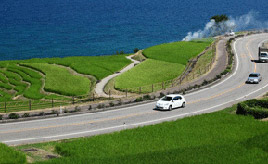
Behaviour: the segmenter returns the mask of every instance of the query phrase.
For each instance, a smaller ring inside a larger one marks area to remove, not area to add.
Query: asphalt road
[[[174,120],[185,117],[203,113],[207,113],[217,111],[243,100],[255,98],[268,92],[268,63],[255,63],[250,60],[258,60],[258,45],[268,39],[268,34],[258,34],[239,39],[234,43],[236,54],[236,64],[234,72],[225,79],[215,85],[190,94],[185,95],[187,103],[185,108],[179,108],[172,111],[158,111],[154,110],[155,102],[110,111],[95,113],[90,113],[54,118],[5,124],[0,124],[0,141],[5,144],[12,145],[24,144],[72,138],[89,136],[117,131],[130,128],[134,128],[140,126],[155,124],[166,121]],[[263,79],[260,84],[245,84],[248,75],[253,72],[261,73]]]

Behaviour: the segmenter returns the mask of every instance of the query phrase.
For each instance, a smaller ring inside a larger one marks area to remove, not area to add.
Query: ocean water
[[[171,0],[164,1],[162,0],[0,0],[0,60],[7,60],[37,58],[73,56],[86,56],[109,55],[115,54],[116,51],[133,52],[134,48],[143,49],[155,45],[167,42],[177,41],[183,39],[188,33],[203,29],[211,16],[219,14],[225,14],[229,16],[236,17],[246,14],[252,11],[256,13],[256,19],[261,22],[268,20],[268,5],[267,0]]]

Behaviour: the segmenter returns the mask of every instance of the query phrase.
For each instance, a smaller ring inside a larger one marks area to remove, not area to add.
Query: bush
[[[81,110],[81,108],[77,106],[76,105],[74,112],[80,112]]]
[[[40,112],[39,115],[40,116],[44,116],[46,114],[44,112]]]
[[[1,116],[0,114],[0,120],[4,119],[3,118],[2,114]]]
[[[165,96],[165,94],[161,92],[160,93],[159,99],[160,98],[161,98]]]
[[[268,100],[260,100],[252,99],[254,100],[249,100],[239,103],[237,106],[236,114],[246,115],[250,115],[254,116],[255,119],[259,119],[266,118],[268,117]]]
[[[30,114],[28,113],[24,113],[22,116],[23,118],[30,117]]]
[[[143,100],[151,100],[151,96],[149,95],[144,95],[143,98]]]
[[[112,102],[109,103],[110,107],[112,107],[116,105]]]
[[[206,80],[205,79],[202,83],[202,86],[207,85],[209,82]]]
[[[221,77],[221,75],[216,75],[216,79],[220,79]]]
[[[104,104],[100,104],[96,107],[99,109],[104,108],[106,106]]]
[[[144,100],[142,99],[144,98],[140,97],[136,99],[135,102],[140,102]]]
[[[136,48],[132,51],[135,53],[137,53],[139,50],[140,49]]]
[[[50,113],[54,114],[58,114],[58,111],[56,110],[52,110],[52,112]]]
[[[18,119],[19,118],[19,114],[15,113],[10,113],[8,116],[9,119]]]

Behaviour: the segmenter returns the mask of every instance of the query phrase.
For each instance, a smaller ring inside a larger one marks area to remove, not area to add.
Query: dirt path
[[[132,55],[125,57],[128,59],[132,61],[133,62],[124,68],[118,73],[113,74],[108,76],[100,81],[100,82],[96,84],[95,93],[96,91],[97,96],[102,97],[109,97],[109,95],[108,95],[104,92],[104,88],[109,81],[110,80],[115,77],[129,70],[135,66],[136,64],[140,63],[140,62],[133,59],[131,58],[134,56],[142,52],[141,51],[141,50],[136,53]],[[125,96],[119,95],[111,95],[111,97],[118,98],[124,97]]]

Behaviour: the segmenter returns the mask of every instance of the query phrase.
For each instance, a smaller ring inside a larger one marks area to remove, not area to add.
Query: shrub
[[[106,106],[104,104],[100,104],[96,107],[99,109],[104,108]]]
[[[221,77],[221,75],[216,75],[216,79],[220,79]]]
[[[44,112],[40,112],[39,115],[40,116],[44,116],[46,114]]]
[[[19,114],[15,113],[10,113],[8,116],[9,119],[18,119],[19,118]]]
[[[76,105],[74,112],[80,112],[81,110],[81,108],[77,106]]]
[[[137,53],[139,50],[140,49],[136,48],[132,51],[135,53]]]
[[[159,99],[160,98],[161,98],[165,96],[165,94],[161,92],[160,93]]]
[[[186,93],[184,89],[183,88],[182,94],[185,95],[185,93]]]
[[[56,110],[52,110],[52,112],[50,113],[54,114],[58,114],[58,111]]]
[[[2,114],[1,116],[0,114],[0,120],[4,119],[3,118]]]
[[[23,118],[30,117],[30,114],[28,113],[24,113],[22,116]]]
[[[139,102],[143,101],[143,98],[141,97],[138,98],[137,99],[136,97],[135,102]]]
[[[239,103],[237,106],[236,114],[246,115],[250,115],[254,116],[255,119],[259,119],[266,118],[268,117],[268,101],[266,100],[260,100],[252,99],[254,100],[249,100]]]
[[[112,107],[116,105],[112,102],[109,103],[110,107]]]
[[[202,86],[209,84],[208,83],[207,79],[206,81],[205,79],[202,83]]]
[[[149,95],[144,95],[143,98],[143,100],[151,100],[151,96]]]

